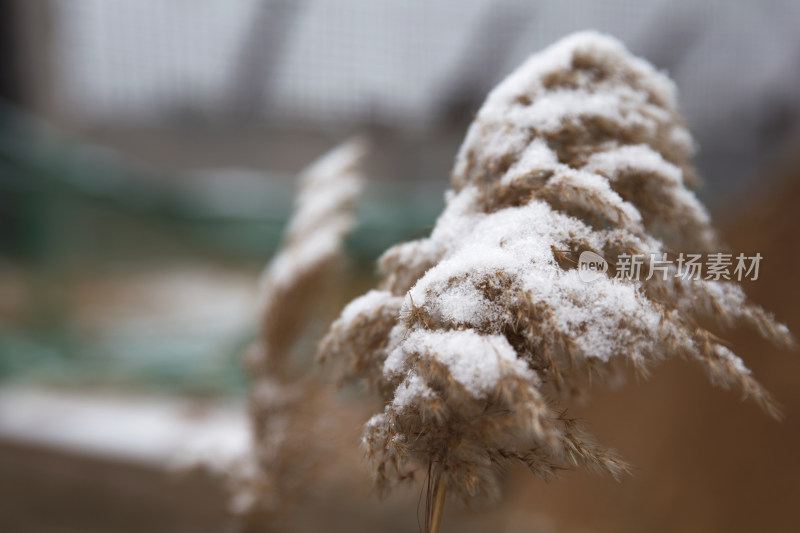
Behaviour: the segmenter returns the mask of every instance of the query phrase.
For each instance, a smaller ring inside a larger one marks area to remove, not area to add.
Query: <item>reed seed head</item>
[[[776,417],[776,405],[718,334],[727,327],[750,326],[780,346],[792,343],[788,330],[760,308],[748,302],[739,284],[724,280],[684,279],[670,265],[667,277],[616,278],[611,270],[592,283],[583,282],[575,265],[578,251],[591,251],[603,257],[688,251],[708,253],[720,245],[707,213],[693,192],[697,179],[690,160],[695,146],[677,107],[675,86],[665,75],[631,54],[615,39],[592,32],[572,35],[529,59],[490,93],[469,129],[455,162],[445,208],[429,237],[394,246],[381,257],[382,286],[349,304],[321,342],[320,359],[339,360],[343,379],[364,379],[385,405],[364,426],[363,447],[376,487],[384,492],[427,465],[436,464],[450,493],[467,500],[498,497],[501,467],[520,462],[545,479],[561,468],[584,466],[617,476],[627,468],[614,454],[596,443],[561,407],[566,400],[585,393],[591,384],[615,381],[625,365],[645,373],[652,363],[677,355],[698,361],[716,385],[737,388]]]

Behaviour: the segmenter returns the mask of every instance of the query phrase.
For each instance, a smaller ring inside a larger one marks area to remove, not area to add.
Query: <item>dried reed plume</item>
[[[677,278],[673,266],[665,279],[615,279],[613,271],[590,284],[581,281],[573,252],[591,250],[610,260],[624,254],[713,251],[719,244],[707,213],[692,191],[698,181],[690,163],[694,142],[677,109],[674,83],[647,63],[630,55],[617,40],[594,33],[577,33],[529,59],[491,92],[477,115],[456,158],[446,207],[429,237],[397,245],[381,257],[382,286],[351,302],[331,327],[319,348],[322,360],[339,360],[344,380],[364,380],[386,403],[364,426],[363,447],[376,487],[383,492],[425,468],[448,493],[467,501],[480,497],[497,498],[502,467],[520,462],[545,479],[558,469],[580,465],[618,476],[626,466],[609,451],[595,443],[559,406],[587,389],[591,382],[608,383],[627,364],[644,373],[649,364],[674,355],[698,361],[716,385],[737,387],[775,417],[776,405],[717,333],[727,327],[749,325],[780,346],[792,343],[788,330],[760,308],[749,303],[737,283]]]
[[[343,240],[354,224],[353,206],[363,186],[359,167],[365,152],[365,142],[352,140],[336,148],[302,173],[300,193],[286,230],[284,243],[264,273],[262,281],[260,341],[249,354],[246,362],[251,379],[249,405],[253,436],[253,450],[234,481],[234,510],[248,517],[256,524],[264,517],[286,509],[313,491],[326,474],[327,459],[341,443],[329,436],[339,434],[340,417],[321,415],[328,412],[330,390],[318,376],[304,369],[292,369],[289,358],[300,333],[313,317],[314,305],[318,308],[322,290],[339,258]]]

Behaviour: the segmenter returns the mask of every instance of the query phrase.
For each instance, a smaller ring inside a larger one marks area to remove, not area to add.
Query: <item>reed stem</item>
[[[428,531],[430,533],[438,533],[444,506],[446,491],[446,486],[443,482],[441,470],[436,475],[436,479],[434,485],[434,502],[430,517],[430,521]]]

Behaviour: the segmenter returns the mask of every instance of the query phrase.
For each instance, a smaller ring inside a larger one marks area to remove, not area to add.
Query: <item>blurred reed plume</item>
[[[665,276],[617,277],[612,269],[592,283],[583,282],[576,267],[577,252],[591,251],[609,259],[646,253],[644,273],[666,252],[713,252],[720,246],[705,209],[692,191],[698,181],[692,168],[693,140],[677,108],[675,87],[667,77],[642,60],[634,57],[615,39],[589,32],[572,35],[529,59],[490,93],[469,129],[454,166],[446,206],[429,237],[393,246],[379,261],[384,278],[380,287],[349,303],[319,346],[321,360],[338,362],[342,381],[363,381],[386,405],[364,426],[363,447],[375,485],[382,493],[419,471],[430,473],[428,527],[435,531],[444,492],[466,501],[498,498],[502,467],[520,462],[545,479],[558,469],[580,465],[617,476],[627,468],[613,453],[598,444],[562,409],[566,401],[584,394],[592,383],[610,384],[626,365],[644,374],[652,362],[678,356],[698,362],[715,385],[737,388],[776,418],[777,406],[720,336],[729,327],[750,326],[781,347],[793,344],[788,330],[760,308],[749,303],[739,285],[730,281],[687,277],[668,264]]]
[[[354,225],[354,207],[363,185],[360,166],[367,149],[364,140],[354,139],[336,148],[303,172],[300,178],[300,190],[293,214],[288,224],[283,245],[264,273],[262,282],[260,342],[249,353],[246,362],[251,381],[250,385],[249,406],[253,437],[252,455],[241,465],[234,481],[233,510],[257,524],[265,518],[284,512],[320,487],[338,463],[330,457],[346,447],[339,438],[343,433],[340,427],[353,410],[344,408],[330,399],[334,391],[314,369],[314,365],[291,365],[289,360],[298,339],[318,312],[328,284],[338,263],[344,238]]]

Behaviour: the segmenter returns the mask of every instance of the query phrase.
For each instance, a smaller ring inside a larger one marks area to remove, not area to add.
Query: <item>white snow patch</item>
[[[412,372],[406,378],[397,388],[392,403],[392,407],[396,409],[401,409],[417,401],[421,398],[431,398],[434,394],[432,389],[426,385],[422,378]]]
[[[417,330],[410,333],[402,344],[401,349],[406,355],[417,355],[421,357],[433,358],[447,366],[452,377],[475,397],[481,397],[495,388],[503,375],[514,374],[523,376],[527,379],[534,379],[534,375],[524,361],[518,360],[514,349],[502,335],[483,335],[471,330],[459,330],[437,331]]]

